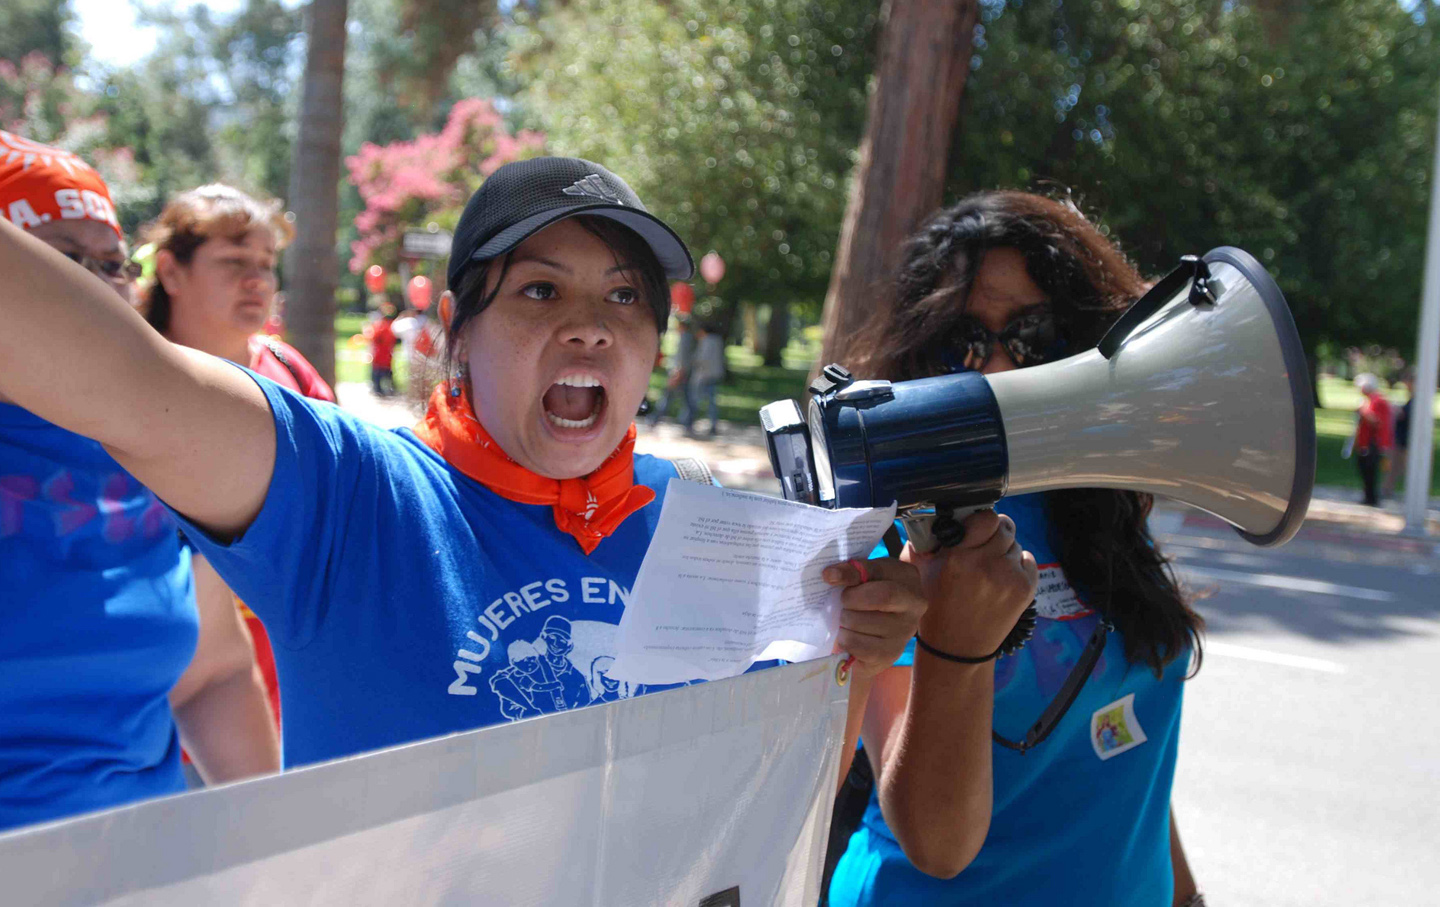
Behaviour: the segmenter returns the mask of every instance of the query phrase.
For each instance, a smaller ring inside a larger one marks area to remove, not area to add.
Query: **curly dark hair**
[[[943,355],[967,309],[968,295],[987,250],[1006,247],[1022,254],[1028,275],[1045,294],[1071,354],[1094,346],[1117,317],[1144,292],[1147,283],[1115,244],[1069,200],[1062,201],[1019,191],[990,191],[973,194],[935,216],[905,244],[892,302],[876,306],[865,328],[853,338],[840,357],[860,377],[908,380],[944,373]],[[1164,555],[1149,533],[1147,519],[1154,501],[1150,494],[1102,489],[1071,489],[1046,493],[1052,543],[1068,578],[1094,607],[1114,623],[1122,635],[1128,661],[1146,664],[1157,674],[1187,651],[1194,651],[1193,671],[1200,666],[1203,619],[1191,608]]]

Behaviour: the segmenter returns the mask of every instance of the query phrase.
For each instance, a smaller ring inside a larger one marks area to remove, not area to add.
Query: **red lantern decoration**
[[[716,284],[722,280],[726,272],[726,266],[724,261],[718,253],[712,250],[703,256],[699,264],[699,270],[702,277],[709,284]]]
[[[427,310],[431,303],[432,283],[428,278],[422,275],[417,275],[410,280],[407,286],[407,298],[411,306],[415,309],[421,311]]]
[[[365,285],[368,291],[375,294],[382,293],[385,287],[386,271],[381,265],[372,265],[365,271],[364,280]]]

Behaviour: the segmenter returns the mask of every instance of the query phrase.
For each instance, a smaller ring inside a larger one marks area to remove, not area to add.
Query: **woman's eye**
[[[630,305],[634,303],[639,299],[638,294],[634,289],[627,287],[623,287],[611,291],[607,297],[607,301],[615,302],[624,305]]]
[[[546,301],[555,298],[557,294],[557,290],[553,284],[545,283],[534,283],[526,286],[522,288],[521,293],[529,298],[541,301]]]

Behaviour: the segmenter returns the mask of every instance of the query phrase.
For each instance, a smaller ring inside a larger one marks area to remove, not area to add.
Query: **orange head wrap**
[[[0,215],[26,230],[54,220],[94,220],[110,226],[118,235],[122,235],[107,186],[96,171],[74,154],[0,130]]]

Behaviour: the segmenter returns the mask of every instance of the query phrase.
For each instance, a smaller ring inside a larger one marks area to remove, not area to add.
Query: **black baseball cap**
[[[470,263],[493,259],[510,251],[536,232],[562,219],[582,215],[610,218],[634,231],[651,248],[669,280],[688,280],[694,273],[694,264],[688,249],[672,229],[650,213],[626,183],[603,166],[578,158],[541,157],[505,164],[489,176],[469,200],[455,230],[447,273],[452,290]]]

